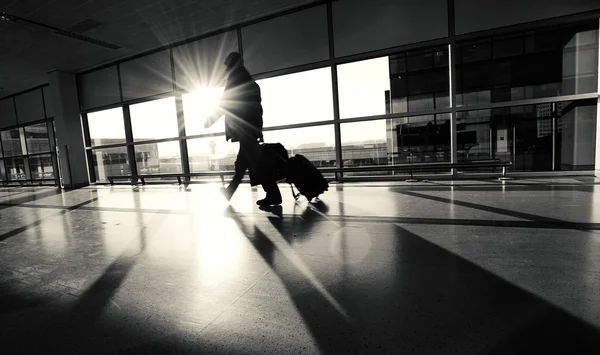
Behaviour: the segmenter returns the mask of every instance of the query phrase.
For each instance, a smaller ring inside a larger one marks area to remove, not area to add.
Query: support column
[[[75,74],[57,71],[49,72],[49,102],[52,106],[55,117],[54,122],[56,129],[56,138],[58,146],[59,156],[59,161],[64,188],[77,188],[89,185],[89,180],[85,150],[83,133],[80,116],[77,88]]]
[[[332,87],[332,92],[334,115],[334,133],[335,145],[336,167],[339,168],[343,168],[342,142],[341,139],[341,129],[339,107],[339,93],[338,82],[337,67],[334,63],[331,67]],[[332,61],[335,57],[335,53],[333,29],[333,11],[331,2],[327,2],[328,31],[329,47],[329,56]],[[343,171],[335,174],[336,182],[343,182]]]
[[[458,163],[457,158],[457,126],[456,83],[456,51],[455,28],[455,9],[454,0],[448,0],[447,4],[448,10],[448,25],[449,43],[448,47],[449,63],[449,99],[451,112],[450,113],[450,139],[451,159],[451,163]],[[452,176],[456,175],[456,169],[451,169]]]
[[[597,106],[596,125],[595,148],[595,171],[594,175],[597,177],[600,177],[600,124],[598,124],[598,119],[600,119],[600,31],[599,31],[598,46],[599,46],[598,53],[598,69],[597,73],[598,77],[598,84],[597,89],[598,95]],[[599,30],[600,30],[600,19],[599,21]]]

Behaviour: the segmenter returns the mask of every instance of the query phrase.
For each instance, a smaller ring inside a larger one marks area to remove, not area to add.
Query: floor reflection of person
[[[212,126],[221,116],[225,115],[225,139],[240,143],[239,150],[235,163],[235,173],[228,187],[220,190],[229,201],[241,182],[246,170],[249,170],[250,181],[253,186],[259,181],[267,195],[264,199],[257,201],[258,206],[278,205],[282,202],[281,195],[274,176],[270,177],[263,172],[259,173],[255,168],[260,158],[260,148],[259,143],[262,139],[263,120],[262,116],[261,93],[259,85],[254,81],[248,71],[242,64],[241,54],[232,51],[226,58],[224,64],[227,69],[228,76],[221,103],[215,113],[209,116],[205,124],[205,128]]]

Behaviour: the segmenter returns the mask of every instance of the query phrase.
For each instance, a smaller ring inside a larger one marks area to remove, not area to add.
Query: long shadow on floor
[[[496,207],[470,202],[424,194],[412,191],[399,190],[395,189],[390,189],[390,191],[409,196],[439,202],[451,204],[455,205],[503,215],[534,221],[540,223],[541,227],[547,226],[550,228],[556,228],[580,230],[590,230],[598,227],[597,223],[582,223],[572,222],[560,219],[522,212]]]
[[[92,203],[98,200],[98,197],[95,197],[88,200],[82,202],[78,204],[61,209],[58,213],[46,217],[35,221],[26,225],[19,227],[7,232],[0,234],[0,242],[20,234],[28,230],[38,226],[45,222],[45,220],[53,218],[60,215],[63,215],[69,212],[79,209],[84,206],[88,204]]]
[[[278,246],[277,236],[269,236],[258,226],[232,212],[231,216],[284,285],[319,346],[326,353],[479,353],[572,353],[584,350],[588,353],[600,353],[599,330],[539,298],[513,285],[470,262],[395,225],[376,225],[372,245],[364,260],[352,263],[343,263],[330,256],[329,261],[315,262],[311,256],[319,252],[327,261],[327,253],[317,249],[325,243],[317,243],[314,250],[303,249],[305,254],[297,254],[322,283],[335,301],[331,301],[298,268],[296,264]],[[284,219],[274,221],[278,231],[289,241],[291,235],[298,232],[298,223]],[[316,240],[328,238],[325,233],[318,232],[309,237]],[[329,223],[322,220],[306,220],[302,223]],[[352,322],[348,322],[339,309],[346,311]]]
[[[5,311],[6,313],[17,312],[23,309],[41,306],[42,308],[33,310],[32,323],[25,333],[16,331],[10,343],[6,341],[3,346],[10,353],[28,354],[49,353],[71,354],[80,353],[102,353],[98,348],[94,349],[93,344],[103,343],[97,334],[110,334],[114,338],[128,339],[127,334],[120,334],[123,330],[119,320],[114,325],[115,329],[109,330],[97,326],[96,322],[103,314],[124,281],[137,262],[137,256],[145,251],[147,243],[147,229],[140,220],[140,231],[137,239],[127,246],[122,254],[108,266],[101,276],[84,292],[77,299],[68,309],[55,310],[44,304],[47,300],[43,297],[23,293],[17,294],[8,293],[4,296],[0,291],[0,301],[8,300],[12,303]],[[97,199],[95,198],[80,204],[86,204]],[[136,334],[137,330],[132,328],[131,333]],[[77,204],[68,210],[77,209]],[[3,307],[0,307],[1,316]],[[137,250],[138,240],[140,246]],[[0,283],[4,280],[0,277]]]

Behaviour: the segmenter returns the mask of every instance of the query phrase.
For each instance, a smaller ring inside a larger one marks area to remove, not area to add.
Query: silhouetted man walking
[[[240,53],[232,52],[227,57],[224,63],[227,69],[228,76],[220,106],[217,110],[216,114],[208,118],[205,124],[206,129],[217,121],[221,116],[225,114],[225,138],[234,142],[239,141],[240,145],[235,164],[235,175],[227,188],[222,188],[222,192],[228,201],[235,192],[248,168],[251,184],[261,183],[266,194],[264,199],[257,201],[258,206],[278,205],[282,202],[280,192],[274,177],[269,176],[268,172],[257,171],[258,163],[260,159],[260,149],[259,142],[263,137],[262,131],[263,127],[261,96],[260,88],[242,64]]]

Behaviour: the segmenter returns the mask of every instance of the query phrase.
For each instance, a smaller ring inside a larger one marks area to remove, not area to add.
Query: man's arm
[[[216,122],[223,116],[229,114],[231,105],[234,104],[235,96],[239,94],[235,90],[239,91],[239,87],[243,79],[239,72],[234,71],[227,80],[221,100],[220,104],[215,109],[213,113],[209,115],[205,123],[205,129],[210,127]]]

